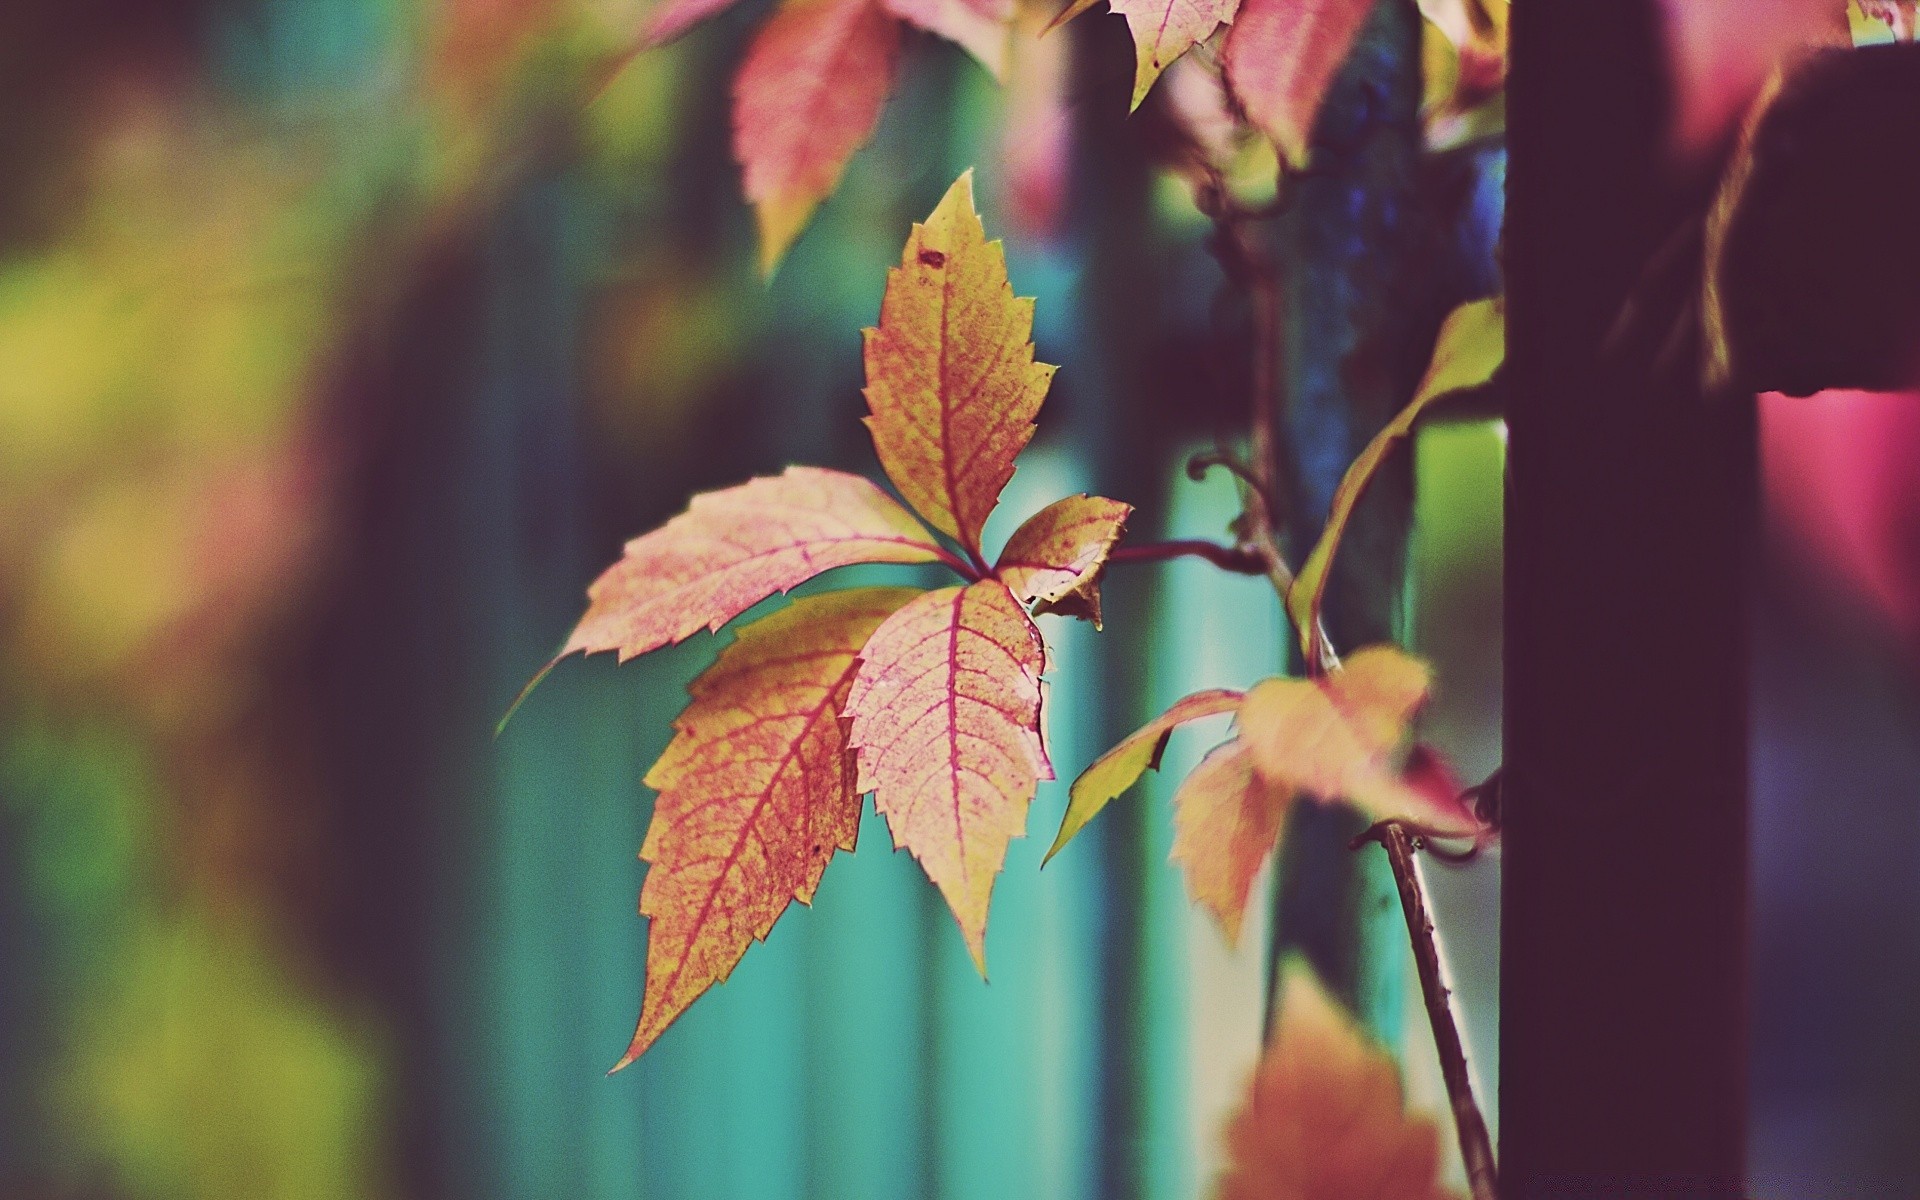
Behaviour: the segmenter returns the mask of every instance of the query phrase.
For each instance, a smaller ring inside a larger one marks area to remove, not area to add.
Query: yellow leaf
[[[1339,543],[1354,509],[1370,481],[1391,452],[1411,434],[1420,416],[1431,403],[1452,393],[1483,385],[1491,379],[1504,360],[1504,308],[1502,299],[1496,298],[1464,304],[1448,317],[1439,334],[1432,361],[1411,402],[1361,452],[1338,485],[1322,535],[1298,573],[1287,597],[1287,607],[1311,669],[1320,664],[1320,639],[1316,636],[1323,594]]]
[[[1000,242],[988,241],[974,206],[971,170],[955,182],[925,223],[914,226],[899,266],[889,271],[878,327],[866,331],[865,362],[870,416],[866,418],[882,467],[910,504],[934,527],[952,536],[977,558],[982,527],[1014,469],[1014,459],[1032,438],[1034,420],[1056,368],[1034,361],[1031,339],[1033,300],[1013,296]]]

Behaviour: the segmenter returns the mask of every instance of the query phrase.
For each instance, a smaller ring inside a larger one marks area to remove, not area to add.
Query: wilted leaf
[[[1004,81],[1008,62],[1009,39],[1015,8],[1011,0],[883,0],[886,10],[896,17],[949,40],[967,50],[997,79]]]
[[[1354,1020],[1327,995],[1309,968],[1296,958],[1283,965],[1278,1022],[1250,1084],[1247,1099],[1225,1128],[1228,1165],[1217,1189],[1218,1200],[1268,1200],[1297,1197],[1315,1200],[1444,1200],[1449,1195],[1439,1182],[1440,1130],[1429,1120],[1407,1114],[1397,1069],[1389,1053],[1370,1042]]]
[[[1187,776],[1175,793],[1175,837],[1170,858],[1184,865],[1190,896],[1214,914],[1230,943],[1236,943],[1253,880],[1279,841],[1284,815],[1293,795],[1292,789],[1267,783],[1254,769],[1251,753],[1243,742],[1235,738],[1216,748]]]
[[[971,170],[956,180],[925,224],[915,224],[898,267],[889,271],[878,327],[866,331],[865,360],[870,428],[881,464],[906,499],[930,523],[978,555],[982,527],[1014,469],[1014,458],[1033,436],[1033,422],[1056,368],[1034,361],[1031,339],[1033,300],[1013,296],[1000,242],[989,242],[974,207]]]
[[[858,788],[874,793],[876,811],[886,816],[896,847],[911,850],[952,908],[977,967],[984,973],[984,939],[991,889],[1012,837],[1021,835],[1038,780],[1053,778],[1040,731],[1044,647],[1040,634],[1003,583],[992,579],[924,594],[895,614],[868,640],[846,709],[858,763]]]
[[[1132,507],[1124,503],[1082,494],[1056,501],[1027,520],[1010,538],[997,561],[996,573],[1022,602],[1034,605],[1036,613],[1052,611],[1100,622],[1098,582],[1113,544],[1120,536]]]
[[[1051,859],[1111,800],[1132,786],[1149,769],[1157,769],[1171,731],[1180,724],[1210,716],[1237,711],[1244,695],[1237,691],[1217,689],[1192,694],[1179,700],[1165,712],[1117,744],[1085,770],[1071,785],[1069,804],[1060,829],[1045,858]]]
[[[589,589],[590,607],[560,653],[617,651],[620,662],[686,638],[703,627],[713,631],[764,598],[788,590],[831,568],[858,563],[917,563],[935,561],[945,554],[912,516],[875,484],[858,476],[819,468],[791,467],[783,475],[757,478],[739,486],[695,496],[686,512],[626,545],[624,557],[601,575]]]
[[[762,269],[770,274],[822,200],[833,192],[853,154],[871,137],[895,78],[900,40],[900,25],[873,0],[788,0],[760,30],[734,82],[734,153],[744,170],[744,192],[755,207],[760,233]]]
[[[1347,800],[1376,820],[1403,819],[1426,830],[1466,835],[1477,825],[1457,800],[1442,803],[1405,780],[1391,767],[1390,756],[1405,736],[1412,715],[1426,699],[1431,677],[1426,665],[1390,646],[1375,646],[1350,655],[1344,667],[1313,679],[1267,679],[1250,689],[1238,713],[1238,728],[1261,775],[1274,785],[1298,789],[1327,802]]]
[[[691,686],[692,702],[675,722],[677,734],[645,780],[660,792],[641,855],[651,865],[641,892],[640,913],[650,918],[645,995],[636,1033],[616,1070],[635,1060],[701,993],[728,976],[753,941],[764,939],[791,899],[809,903],[834,851],[854,849],[861,807],[841,716],[857,667],[857,652],[880,624],[918,593],[911,589],[859,589],[806,598],[741,629],[738,638]]]
[[[1111,0],[1111,10],[1126,16],[1136,49],[1136,78],[1129,108],[1137,109],[1161,73],[1194,46],[1210,37],[1222,24],[1234,21],[1242,0]],[[1077,6],[1062,17],[1066,20],[1083,6]]]
[[[1310,667],[1320,666],[1318,629],[1322,599],[1333,560],[1347,524],[1362,494],[1387,456],[1411,434],[1419,418],[1431,403],[1454,392],[1481,386],[1491,379],[1504,360],[1504,308],[1502,299],[1496,298],[1464,304],[1448,316],[1439,333],[1432,361],[1411,402],[1371,440],[1349,468],[1336,490],[1321,537],[1303,564],[1287,596],[1287,607]]]
[[[1252,123],[1296,166],[1305,165],[1313,125],[1328,91],[1373,6],[1373,0],[1242,0],[1222,51],[1226,81]]]

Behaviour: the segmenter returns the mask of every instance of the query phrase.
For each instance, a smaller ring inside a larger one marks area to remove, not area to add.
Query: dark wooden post
[[[1653,0],[1515,5],[1510,86],[1508,234],[1510,440],[1506,583],[1506,759],[1500,1110],[1502,1174],[1508,1196],[1739,1196],[1745,1155],[1747,562],[1755,476],[1751,402],[1701,394],[1693,341],[1681,315],[1698,286],[1698,242],[1687,233],[1705,198],[1671,181],[1661,160],[1666,108],[1658,18]]]

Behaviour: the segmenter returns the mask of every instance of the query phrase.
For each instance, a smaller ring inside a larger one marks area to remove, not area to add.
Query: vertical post
[[[1684,233],[1705,202],[1671,181],[1661,161],[1667,109],[1658,15],[1653,0],[1517,5],[1512,25],[1507,238],[1510,428],[1506,579],[1505,832],[1502,948],[1501,1165],[1507,1196],[1739,1196],[1744,1167],[1745,1067],[1747,548],[1755,487],[1752,403],[1702,394],[1683,314],[1698,285],[1698,257]]]

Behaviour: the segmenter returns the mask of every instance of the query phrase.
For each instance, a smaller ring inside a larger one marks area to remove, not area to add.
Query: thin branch
[[[1200,539],[1182,539],[1118,547],[1109,554],[1108,563],[1137,563],[1165,561],[1184,556],[1204,558],[1222,569],[1239,574],[1260,575],[1265,573],[1265,564],[1257,555],[1244,548],[1227,546]]]
[[[1497,1169],[1485,1121],[1474,1096],[1461,1037],[1448,1002],[1449,993],[1443,982],[1434,931],[1414,862],[1415,840],[1406,828],[1397,822],[1385,822],[1369,831],[1368,840],[1377,840],[1386,852],[1400,895],[1427,1010],[1454,1118],[1462,1156],[1474,1200],[1498,1200]]]

